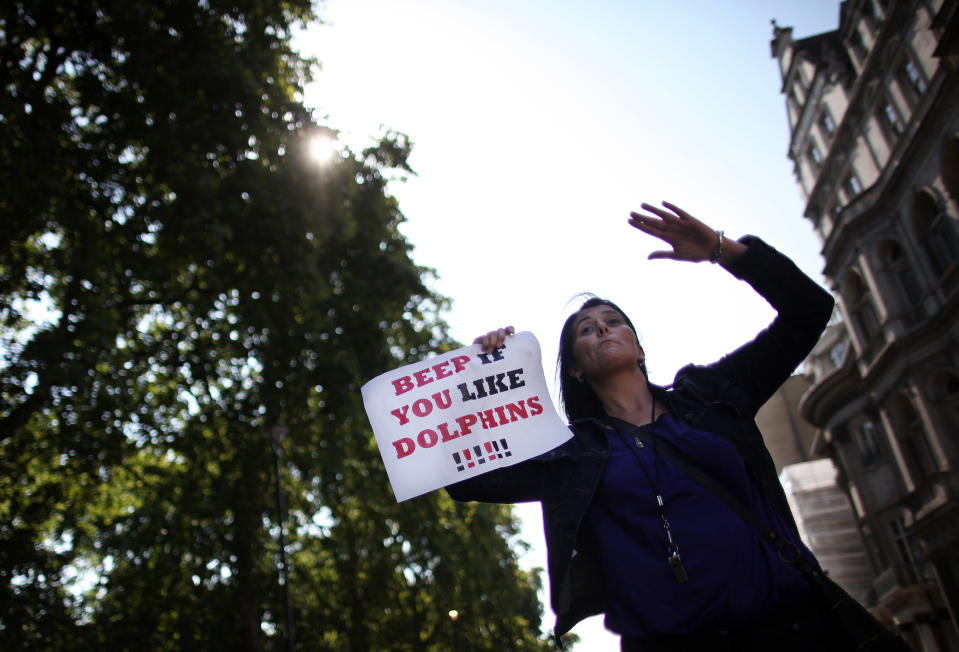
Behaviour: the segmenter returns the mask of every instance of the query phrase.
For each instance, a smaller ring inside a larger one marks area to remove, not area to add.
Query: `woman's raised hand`
[[[652,259],[668,259],[697,262],[711,259],[720,246],[720,236],[718,232],[680,208],[668,202],[663,202],[664,209],[645,203],[640,206],[652,215],[635,212],[630,213],[630,225],[649,235],[659,238],[671,246],[672,250],[661,250],[652,252],[647,258]],[[736,241],[724,240],[723,245]]]
[[[507,336],[512,336],[515,332],[514,326],[506,326],[479,336],[474,339],[474,344],[480,344],[482,350],[488,353],[492,353],[495,349],[503,347]]]

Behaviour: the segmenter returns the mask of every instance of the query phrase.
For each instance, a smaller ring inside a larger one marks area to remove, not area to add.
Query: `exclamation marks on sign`
[[[488,441],[484,443],[488,456],[488,460],[500,459],[511,456],[512,454],[505,439],[500,439],[499,442],[495,441]]]
[[[478,464],[484,464],[488,461],[492,461],[506,457],[510,457],[512,454],[505,438],[498,441],[488,441],[481,444],[452,453],[452,457],[458,471],[462,471],[468,468],[473,468]]]

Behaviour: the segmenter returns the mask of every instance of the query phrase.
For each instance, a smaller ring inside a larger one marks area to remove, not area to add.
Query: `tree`
[[[0,647],[22,649],[271,649],[284,647],[284,591],[277,575],[280,525],[287,525],[298,645],[302,649],[448,649],[456,635],[476,649],[540,649],[537,579],[515,565],[516,526],[507,508],[455,504],[439,493],[395,504],[362,409],[358,387],[379,372],[453,346],[441,317],[446,301],[429,288],[430,271],[413,264],[410,245],[398,230],[403,217],[387,186],[392,170],[408,172],[409,141],[388,131],[379,144],[319,168],[305,156],[310,138],[325,133],[299,99],[312,64],[290,50],[289,34],[297,23],[315,19],[309,0],[162,1],[78,0],[3,4],[0,21],[0,438]],[[289,519],[275,510],[270,433],[284,427],[281,480],[289,503]],[[453,624],[446,615],[452,607],[464,614]]]

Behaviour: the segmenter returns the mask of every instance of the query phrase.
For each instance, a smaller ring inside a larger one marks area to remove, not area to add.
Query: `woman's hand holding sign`
[[[515,330],[513,326],[506,326],[501,328],[494,330],[488,332],[475,338],[473,343],[480,345],[482,350],[489,354],[495,350],[504,346],[507,336],[511,336],[515,334]]]

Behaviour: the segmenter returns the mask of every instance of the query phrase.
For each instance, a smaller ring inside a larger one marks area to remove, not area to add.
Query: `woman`
[[[832,650],[836,645],[800,571],[783,561],[774,549],[721,500],[669,460],[662,449],[669,444],[730,490],[814,565],[816,560],[801,543],[773,464],[754,420],[757,411],[788,377],[816,343],[831,314],[834,299],[771,246],[750,235],[734,242],[666,201],[663,208],[642,204],[645,213],[631,213],[630,225],[669,244],[671,249],[652,253],[648,258],[717,263],[749,284],[779,312],[775,320],[753,340],[711,365],[683,367],[667,389],[648,382],[644,352],[631,322],[613,302],[592,298],[566,321],[561,336],[559,358],[561,397],[574,437],[556,449],[534,459],[448,487],[455,499],[494,502],[542,501],[553,606],[558,637],[587,616],[605,612],[606,627],[622,636],[622,650]],[[500,347],[513,331],[509,326],[475,339],[487,351]]]

